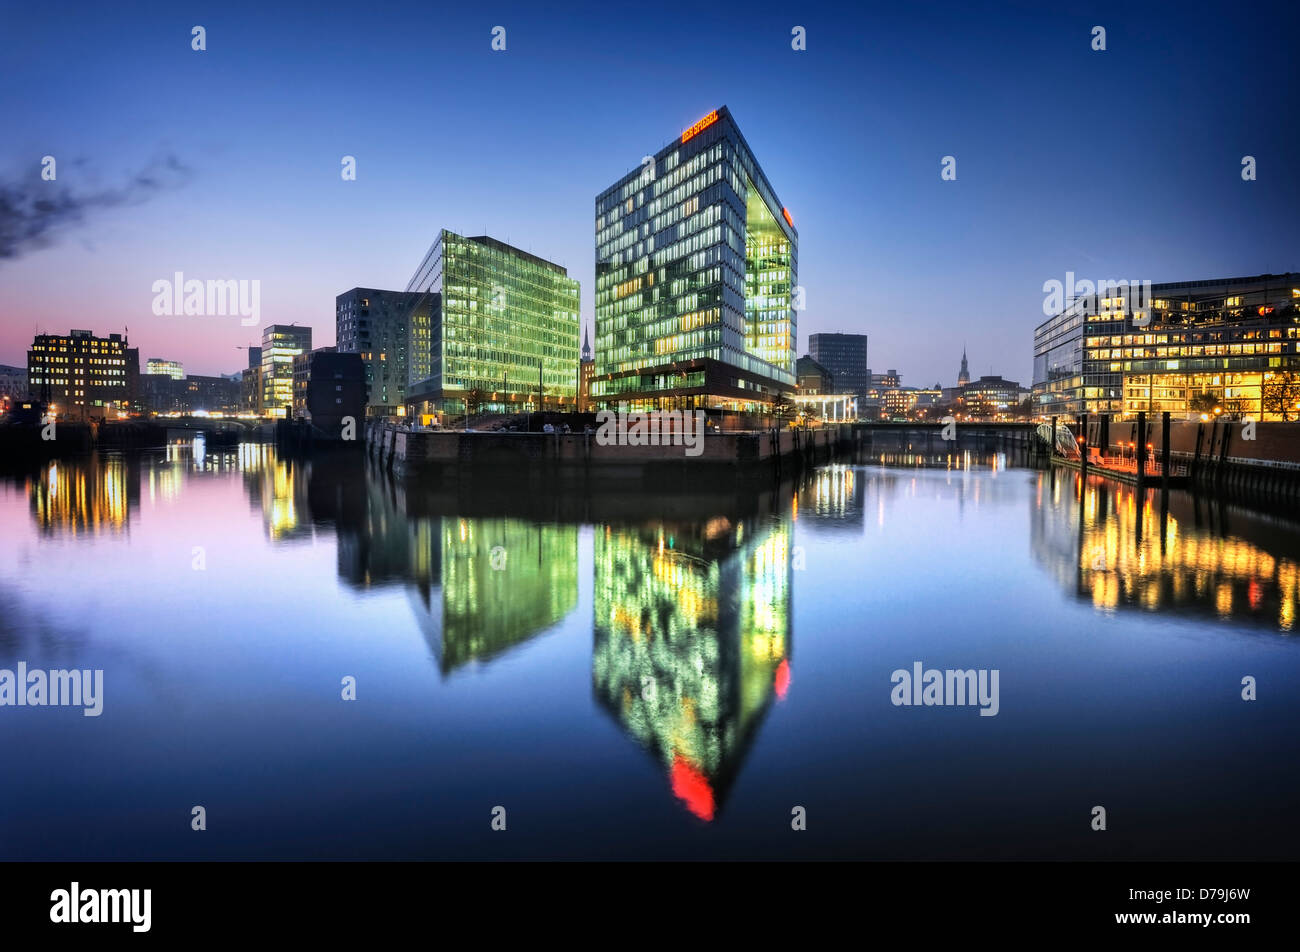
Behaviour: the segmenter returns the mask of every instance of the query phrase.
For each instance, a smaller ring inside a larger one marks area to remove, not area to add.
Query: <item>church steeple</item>
[[[959,374],[957,380],[958,386],[966,386],[970,381],[970,376],[969,372],[965,345],[963,345],[963,352]]]
[[[584,362],[588,362],[592,360],[593,356],[589,341],[588,331],[586,327],[584,327],[584,332],[583,345],[581,355],[581,360]]]

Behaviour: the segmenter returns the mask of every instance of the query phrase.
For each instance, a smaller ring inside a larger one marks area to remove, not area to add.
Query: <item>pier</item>
[[[694,483],[703,478],[730,480],[770,479],[772,474],[829,461],[837,451],[850,445],[851,433],[847,425],[797,429],[705,433],[699,455],[687,455],[682,446],[652,446],[602,445],[593,433],[539,433],[412,430],[387,424],[372,424],[366,428],[366,450],[381,468],[400,476],[418,476],[431,481],[460,479],[461,475],[472,475],[475,479],[501,475],[514,479],[539,473],[589,477],[630,483]]]

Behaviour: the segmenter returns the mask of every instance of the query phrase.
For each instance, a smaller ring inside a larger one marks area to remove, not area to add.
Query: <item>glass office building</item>
[[[427,424],[447,413],[524,411],[542,407],[572,410],[576,401],[579,358],[579,282],[567,276],[566,268],[487,236],[464,237],[442,229],[405,290],[417,295],[410,320],[410,382],[405,399],[407,412]]]
[[[836,393],[852,393],[864,398],[872,383],[868,357],[868,337],[864,334],[840,333],[823,333],[809,335],[808,355],[830,373]]]
[[[269,416],[290,417],[293,404],[293,380],[294,358],[311,350],[312,328],[292,325],[270,325],[263,330],[262,349],[263,409]]]
[[[744,412],[758,410],[795,387],[797,236],[791,215],[781,203],[725,106],[708,114],[597,197],[595,205],[596,261],[596,366],[591,385],[593,401],[610,407],[625,403],[631,409],[703,408]]]
[[[1151,299],[1139,310],[1114,290],[1080,297],[1061,313],[1040,324],[1035,333],[1034,396],[1038,415],[1075,415],[1086,412],[1126,416],[1142,411],[1192,418],[1212,403],[1236,416],[1248,415],[1263,420],[1283,419],[1277,396],[1300,382],[1300,273],[1151,285]]]

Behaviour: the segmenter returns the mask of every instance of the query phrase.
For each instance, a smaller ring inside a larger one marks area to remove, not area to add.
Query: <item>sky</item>
[[[1300,75],[1294,51],[1300,17],[1295,4],[970,3],[867,6],[680,4],[310,4],[222,3],[8,4],[0,16],[0,117],[0,363],[23,366],[35,332],[128,332],[141,356],[181,360],[190,374],[233,373],[266,323],[312,325],[316,347],[334,343],[334,296],[354,286],[404,288],[439,229],[494,236],[565,266],[581,283],[583,324],[594,324],[594,197],[710,110],[727,104],[799,232],[799,277],[807,308],[798,314],[798,353],[818,331],[867,333],[872,370],[899,369],[907,386],[953,385],[964,345],[972,372],[1031,382],[1032,329],[1043,320],[1044,282],[1077,278],[1170,281],[1300,271]],[[249,328],[236,316],[154,316],[154,283],[180,271],[188,278],[260,281],[260,324]],[[356,157],[356,181],[341,178],[343,155]],[[56,158],[56,181],[40,180],[45,155]],[[190,48],[195,24],[206,29],[206,51]],[[1242,181],[1242,157],[1255,157],[1256,180]],[[505,26],[506,50],[491,50],[493,27]],[[956,180],[941,179],[943,157],[956,158]],[[806,50],[792,50],[793,27],[806,28]],[[1105,27],[1106,50],[1094,50],[1093,27]]]

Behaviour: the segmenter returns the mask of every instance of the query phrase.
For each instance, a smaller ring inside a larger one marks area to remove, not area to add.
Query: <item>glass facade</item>
[[[311,350],[311,328],[288,325],[271,325],[264,329],[261,352],[262,356],[263,402],[264,411],[271,416],[288,417],[292,408],[294,392],[294,358]]]
[[[624,402],[635,408],[712,406],[734,409],[754,408],[795,387],[797,232],[725,106],[704,118],[596,198],[596,365],[591,398],[608,406]]]
[[[853,393],[864,397],[871,384],[868,355],[868,337],[864,334],[834,333],[811,334],[808,340],[808,355],[831,374],[834,391],[841,393]]]
[[[1300,273],[1153,285],[1149,305],[1138,324],[1122,296],[1081,298],[1063,312],[1040,325],[1035,332],[1034,395],[1038,415],[1074,415],[1085,412],[1129,415],[1139,411],[1172,413],[1176,417],[1196,416],[1198,395],[1235,415],[1250,415],[1262,420],[1283,419],[1279,408],[1271,410],[1272,393],[1300,371]]]
[[[406,401],[424,421],[443,413],[460,413],[470,401],[483,411],[502,412],[537,408],[540,388],[544,406],[572,408],[576,401],[579,358],[579,282],[569,277],[565,268],[487,236],[468,238],[442,230],[406,289],[418,296],[410,320],[410,383]]]

